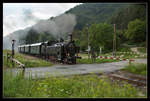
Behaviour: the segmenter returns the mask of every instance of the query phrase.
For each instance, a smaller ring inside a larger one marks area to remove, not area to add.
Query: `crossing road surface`
[[[62,75],[66,76],[71,75],[82,74],[95,73],[106,72],[110,72],[121,69],[122,67],[123,69],[125,65],[128,65],[128,61],[121,61],[119,62],[108,63],[94,64],[84,64],[68,65],[55,65],[51,67],[43,67],[25,68],[25,77],[29,77],[29,74],[32,75],[32,78],[36,78],[36,77],[40,78],[44,78],[46,76],[62,76]],[[135,62],[142,63],[148,64],[147,63],[147,59],[136,59]],[[22,69],[11,69],[15,74]]]

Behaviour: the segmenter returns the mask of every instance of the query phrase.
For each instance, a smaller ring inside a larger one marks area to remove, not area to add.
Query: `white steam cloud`
[[[45,20],[39,21],[35,26],[34,24],[33,29],[40,33],[43,32],[48,32],[52,34],[54,35],[52,36],[59,37],[64,37],[65,34],[70,33],[73,31],[74,27],[76,24],[76,19],[75,15],[71,14],[63,14],[59,16],[54,18],[54,19]]]

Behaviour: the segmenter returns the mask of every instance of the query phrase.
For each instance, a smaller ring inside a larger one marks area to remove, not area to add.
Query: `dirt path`
[[[34,56],[23,54],[21,54],[24,58],[29,59],[37,60],[41,58],[39,58]]]

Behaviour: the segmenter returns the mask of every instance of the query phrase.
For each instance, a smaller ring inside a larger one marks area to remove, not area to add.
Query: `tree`
[[[140,43],[146,41],[146,21],[142,21],[138,19],[137,19],[133,21],[131,21],[129,22],[128,27],[128,28],[125,33],[126,37],[131,41],[135,43]]]
[[[103,47],[103,50],[106,52],[112,51],[113,47],[112,44],[113,46],[113,32],[114,34],[113,29],[113,25],[108,24],[104,23],[98,23],[100,24],[95,24],[91,25],[89,29],[90,39],[90,43],[93,49],[97,51],[99,51],[99,47]]]
[[[129,22],[134,20],[137,19],[143,20],[146,19],[146,4],[140,5],[142,4],[130,4],[129,6],[124,8],[118,9],[117,9],[116,13],[113,13],[112,17],[108,20],[113,24],[115,23],[117,25],[117,29],[123,30],[127,29],[128,24]]]
[[[85,26],[81,32],[80,31],[81,37],[79,38],[80,42],[80,46],[82,51],[85,51],[86,50],[88,46],[87,37],[87,28]]]

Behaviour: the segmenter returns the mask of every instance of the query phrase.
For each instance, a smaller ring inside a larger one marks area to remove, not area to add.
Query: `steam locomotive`
[[[43,57],[47,59],[49,59],[53,61],[58,61],[62,63],[72,64],[76,64],[76,60],[77,58],[81,58],[82,57],[78,57],[78,54],[80,49],[77,45],[76,47],[74,40],[72,40],[72,36],[70,33],[69,37],[70,35],[70,40],[66,42],[62,39],[61,39],[58,41],[49,41],[38,43],[32,44],[22,45],[18,46],[18,51],[21,53],[33,55]]]

